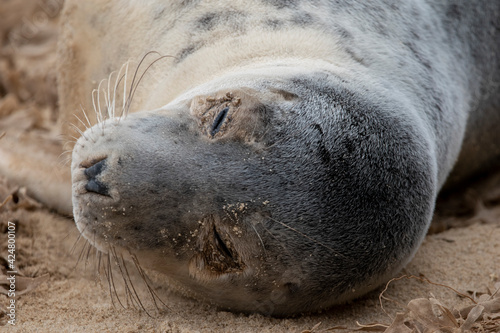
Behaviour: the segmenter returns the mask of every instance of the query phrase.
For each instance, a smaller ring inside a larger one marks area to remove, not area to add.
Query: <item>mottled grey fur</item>
[[[264,17],[254,14],[255,7],[216,5],[189,20],[162,22],[167,28],[183,24],[193,33],[178,49],[172,70],[214,42],[204,38],[228,38],[257,29],[285,34],[290,27],[318,30],[338,39],[338,46],[352,61],[345,71],[335,72],[318,60],[318,67],[301,66],[285,61],[287,53],[253,68],[251,61],[181,94],[168,105],[157,105],[158,110],[134,113],[123,119],[106,121],[103,136],[98,125],[78,141],[73,154],[74,214],[80,231],[103,252],[110,245],[135,253],[144,267],[163,272],[195,296],[231,310],[281,315],[314,311],[357,297],[392,277],[411,259],[428,229],[437,195],[454,167],[449,187],[500,160],[500,1],[297,1],[263,0],[259,8],[268,14]],[[215,120],[227,106],[231,113],[220,124]],[[182,11],[196,10],[199,2],[187,2]],[[101,160],[97,174],[87,170]],[[163,12],[156,7],[154,16],[160,21]],[[217,31],[232,31],[229,35],[213,33]],[[196,110],[206,104],[206,114]]]

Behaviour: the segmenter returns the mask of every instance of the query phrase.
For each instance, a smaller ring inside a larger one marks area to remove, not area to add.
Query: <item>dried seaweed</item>
[[[382,299],[387,299],[383,295],[390,283],[403,278],[416,279],[435,285],[445,287],[454,291],[460,296],[468,298],[472,304],[459,310],[451,309],[442,302],[434,297],[413,299],[405,307],[404,312],[397,313],[390,324],[380,323],[361,324],[357,323],[358,327],[350,329],[351,331],[374,332],[397,333],[460,333],[471,332],[496,333],[500,332],[500,283],[495,284],[493,292],[482,293],[480,297],[475,299],[463,294],[448,286],[435,283],[423,278],[412,276],[403,276],[390,281],[380,295],[382,309]],[[330,331],[340,329],[348,329],[345,327],[333,327],[328,329]]]

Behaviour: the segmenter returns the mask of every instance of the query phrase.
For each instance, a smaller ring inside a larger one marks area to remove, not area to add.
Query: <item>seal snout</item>
[[[109,191],[107,186],[102,182],[98,178],[99,176],[106,167],[106,157],[97,160],[93,160],[89,162],[84,163],[80,164],[85,168],[84,173],[87,179],[87,184],[86,182],[85,189],[89,192],[91,192],[105,196],[109,196]]]

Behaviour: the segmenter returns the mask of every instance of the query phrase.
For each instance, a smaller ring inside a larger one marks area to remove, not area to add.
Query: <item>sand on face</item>
[[[397,312],[405,312],[410,301],[421,298],[429,299],[432,295],[450,310],[471,305],[472,301],[447,288],[416,279],[402,279],[391,283],[383,296],[393,301],[383,300],[383,310],[379,302],[381,288],[350,304],[336,307],[318,314],[282,319],[262,316],[229,313],[184,297],[156,284],[162,278],[151,274],[151,283],[165,304],[155,308],[137,271],[129,264],[130,276],[147,311],[138,309],[137,301],[127,300],[126,293],[120,290],[122,279],[118,268],[114,268],[114,278],[124,309],[116,298],[110,298],[108,281],[104,273],[96,277],[95,252],[89,249],[82,240],[78,241],[78,232],[71,218],[50,211],[34,200],[17,184],[8,182],[0,174],[0,202],[12,195],[0,210],[0,257],[7,258],[8,221],[16,223],[16,266],[26,278],[23,288],[39,284],[16,298],[16,326],[10,326],[4,313],[11,298],[1,293],[4,283],[0,282],[0,325],[14,332],[42,332],[57,331],[80,332],[105,331],[140,332],[300,332],[310,330],[321,332],[333,327],[357,328],[356,321],[362,324],[375,323],[390,324]],[[0,1],[0,134],[6,132],[0,143],[22,154],[33,154],[40,162],[58,155],[61,143],[56,124],[57,114],[57,95],[55,79],[57,28],[57,15],[63,1],[19,1]],[[413,261],[400,274],[419,276],[450,287],[473,298],[488,297],[500,280],[500,173],[462,190],[439,204],[433,227],[433,234],[428,235]],[[497,317],[482,323],[494,331],[500,331],[500,318],[497,312]],[[6,262],[2,261],[0,274],[7,274]],[[411,304],[425,310],[424,300]],[[65,154],[56,163],[64,164]]]

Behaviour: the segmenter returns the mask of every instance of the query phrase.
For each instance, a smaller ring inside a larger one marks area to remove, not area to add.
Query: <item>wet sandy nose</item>
[[[85,188],[88,192],[92,192],[101,195],[105,196],[109,196],[109,191],[107,185],[98,179],[102,172],[107,166],[106,162],[108,158],[104,158],[97,161],[93,161],[89,163],[82,164],[85,168],[84,173],[86,177],[87,181]]]

